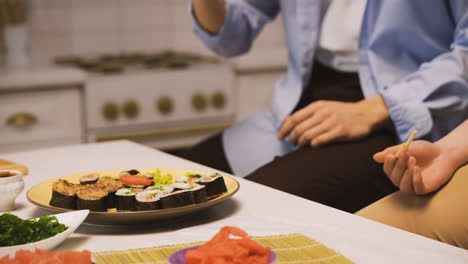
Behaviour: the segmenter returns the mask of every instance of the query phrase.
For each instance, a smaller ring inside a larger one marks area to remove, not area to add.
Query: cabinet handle
[[[38,119],[34,114],[30,113],[22,112],[23,113],[18,113],[14,114],[8,118],[6,122],[8,126],[20,128],[18,127],[24,127],[31,126],[37,123],[38,123]]]

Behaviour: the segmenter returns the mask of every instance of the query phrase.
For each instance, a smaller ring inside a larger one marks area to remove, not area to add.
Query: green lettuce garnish
[[[43,216],[38,219],[30,219],[24,220],[10,213],[5,213],[0,216],[0,246],[12,246],[30,243],[42,240],[63,232],[69,228],[66,225],[59,223],[55,216]]]
[[[160,186],[169,185],[173,183],[174,183],[173,176],[171,173],[162,174],[160,170],[161,169],[156,169],[154,173],[149,173],[154,177],[154,181],[153,185],[156,186]]]

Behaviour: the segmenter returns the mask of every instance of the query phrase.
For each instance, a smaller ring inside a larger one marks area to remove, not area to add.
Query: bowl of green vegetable
[[[62,242],[75,231],[78,227],[85,219],[89,213],[89,209],[70,212],[28,219],[24,220],[11,213],[5,213],[0,216],[0,259],[4,256],[8,254],[13,257],[18,249],[29,250],[33,250],[37,248],[44,250],[49,250],[55,247]]]

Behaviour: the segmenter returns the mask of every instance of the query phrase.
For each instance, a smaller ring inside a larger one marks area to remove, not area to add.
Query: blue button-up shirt
[[[414,129],[419,130],[418,137],[434,141],[443,136],[468,117],[468,0],[368,0],[362,27],[359,49],[359,75],[363,92],[366,99],[380,94],[384,99],[397,132],[399,141],[405,141]],[[274,19],[281,10],[283,17],[289,54],[288,72],[274,87],[271,112],[260,114],[238,124],[224,133],[224,145],[228,159],[235,173],[243,176],[277,156],[295,149],[285,141],[275,142],[277,130],[280,126],[282,121],[294,108],[310,76],[312,64],[317,46],[321,19],[326,9],[326,1],[314,0],[226,0],[227,18],[219,33],[215,35],[207,34],[193,18],[194,31],[207,46],[217,53],[224,56],[236,56],[247,52],[264,25]],[[260,149],[253,149],[252,145],[258,146],[262,141],[273,146]],[[245,153],[250,153],[258,157],[246,162]]]

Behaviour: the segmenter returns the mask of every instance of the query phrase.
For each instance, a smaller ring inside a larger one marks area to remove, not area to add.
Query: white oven
[[[152,69],[137,67],[112,70],[111,74],[94,71],[90,72],[85,87],[85,101],[86,133],[88,142],[127,139],[135,141],[165,150],[184,148],[193,144],[208,136],[227,128],[234,122],[235,116],[234,71],[227,63],[211,61],[203,63],[180,64],[175,67],[159,67]]]

